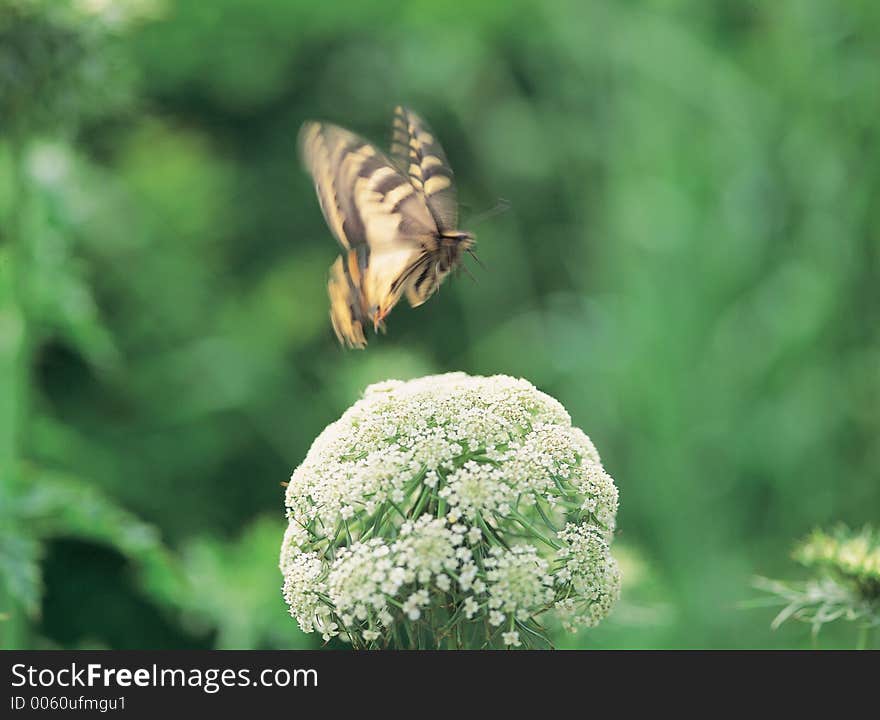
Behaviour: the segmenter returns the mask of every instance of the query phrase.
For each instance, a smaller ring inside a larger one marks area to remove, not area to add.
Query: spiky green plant
[[[856,646],[862,650],[870,646],[875,628],[880,625],[880,532],[867,526],[858,531],[841,526],[830,532],[817,530],[795,546],[793,554],[794,559],[814,574],[808,580],[797,582],[785,582],[761,577],[755,580],[755,587],[770,594],[769,603],[784,605],[771,624],[774,630],[790,619],[810,623],[815,637],[826,624],[840,620],[854,622],[858,629]]]

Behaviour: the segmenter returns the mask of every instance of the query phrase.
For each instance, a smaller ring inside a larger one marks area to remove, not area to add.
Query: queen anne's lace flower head
[[[304,632],[321,632],[326,640],[337,635],[359,646],[530,646],[542,635],[537,617],[550,611],[570,630],[595,625],[608,614],[619,592],[620,574],[609,550],[619,498],[612,480],[603,469],[595,447],[558,402],[525,381],[505,376],[477,377],[453,373],[404,382],[388,381],[370,386],[360,400],[320,434],[287,486],[286,501],[289,523],[281,551],[284,597]]]

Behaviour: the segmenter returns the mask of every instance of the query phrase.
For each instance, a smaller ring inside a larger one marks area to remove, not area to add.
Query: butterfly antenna
[[[462,263],[458,265],[461,271],[468,275],[469,278],[476,283],[477,281],[476,277],[471,273],[467,266]]]
[[[484,271],[488,268],[484,265],[474,251],[472,249],[468,249],[467,252],[477,263]],[[466,267],[463,264],[462,267]]]
[[[503,198],[499,198],[495,206],[477,215],[468,222],[469,225],[476,225],[505,212],[510,209],[511,203],[507,200]]]

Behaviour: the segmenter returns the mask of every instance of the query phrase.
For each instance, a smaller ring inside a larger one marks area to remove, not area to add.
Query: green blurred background
[[[874,2],[702,0],[497,2],[222,0],[0,0],[0,631],[3,647],[318,647],[321,639],[301,635],[281,599],[277,555],[284,526],[282,486],[313,440],[371,381],[453,370],[523,376],[560,400],[595,442],[622,495],[616,546],[626,577],[620,608],[602,627],[578,636],[558,635],[560,647],[713,648],[810,646],[809,628],[797,624],[770,632],[771,610],[743,609],[753,574],[791,575],[790,544],[816,525],[877,521],[880,508],[880,204],[880,133],[880,4]],[[297,129],[307,117],[332,120],[385,144],[395,103],[411,104],[433,124],[456,171],[465,219],[507,198],[511,211],[476,227],[483,269],[448,280],[437,297],[415,311],[401,304],[365,352],[341,351],[328,324],[325,280],[337,250],[296,156]],[[852,645],[850,628],[822,635],[822,647]]]

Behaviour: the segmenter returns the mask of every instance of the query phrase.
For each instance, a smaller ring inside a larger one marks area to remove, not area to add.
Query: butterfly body
[[[452,172],[442,148],[419,116],[400,106],[395,111],[390,157],[358,136],[333,124],[305,122],[300,134],[300,153],[314,180],[319,202],[328,225],[345,252],[331,267],[328,288],[331,320],[339,341],[353,348],[366,346],[364,327],[371,322],[377,331],[390,311],[404,295],[413,308],[425,302],[474,245],[474,235],[456,228],[458,213]]]

